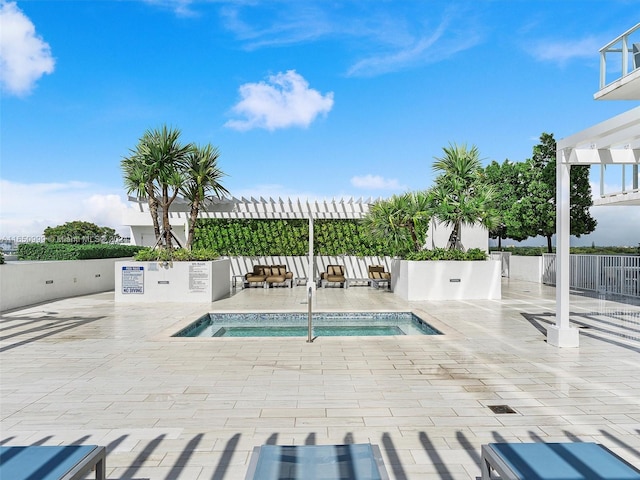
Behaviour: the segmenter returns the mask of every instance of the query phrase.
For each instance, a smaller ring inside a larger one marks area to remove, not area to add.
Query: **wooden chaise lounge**
[[[379,288],[380,284],[386,283],[387,288],[391,288],[391,273],[385,271],[385,267],[382,265],[372,265],[368,267],[368,276],[371,284],[377,288]]]
[[[269,267],[262,265],[254,265],[252,271],[245,274],[245,278],[244,280],[245,286],[257,285],[264,286],[267,276],[265,270]]]
[[[343,265],[327,265],[327,270],[321,274],[321,278],[320,282],[323,289],[329,283],[340,283],[342,287],[346,287],[346,279],[344,267]]]
[[[293,273],[288,271],[286,265],[274,265],[270,266],[266,265],[254,265],[252,272],[245,274],[245,286],[258,285],[258,284],[266,289],[274,284],[283,284],[287,286],[293,287]]]
[[[288,271],[286,265],[274,265],[264,270],[267,275],[265,281],[266,287],[273,286],[273,284],[283,284],[292,288],[293,286],[293,273]]]

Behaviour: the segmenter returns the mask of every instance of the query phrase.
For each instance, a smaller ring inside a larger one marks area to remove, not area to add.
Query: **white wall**
[[[501,265],[499,261],[492,260],[482,261],[416,261],[394,260],[392,266],[392,289],[394,293],[404,300],[413,301],[440,300],[482,299],[501,299]]]
[[[509,278],[515,280],[519,280],[538,283],[542,283],[542,276],[543,256],[517,256],[511,255],[509,261]]]
[[[0,265],[0,311],[8,310],[51,300],[114,290],[114,264],[121,259],[112,259],[78,260],[70,261],[30,261],[12,262]]]
[[[461,229],[461,242],[466,250],[474,248],[478,248],[486,252],[489,252],[489,239],[487,229],[481,226],[471,226],[463,225]],[[429,249],[438,248],[446,248],[452,228],[438,223],[433,219],[427,233],[426,247]]]
[[[230,292],[230,262],[226,259],[212,261],[194,262],[170,262],[165,265],[163,262],[139,262],[131,261],[117,262],[114,267],[115,277],[115,303],[147,303],[170,302],[209,303],[228,296]],[[138,293],[129,291],[125,287],[140,286],[142,291]],[[136,269],[137,275],[130,274],[125,270],[131,268]],[[133,281],[126,281],[133,278]]]

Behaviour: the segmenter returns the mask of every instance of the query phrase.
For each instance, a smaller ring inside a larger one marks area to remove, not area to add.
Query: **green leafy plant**
[[[404,259],[412,261],[440,261],[444,260],[459,261],[477,261],[486,260],[487,255],[483,250],[475,248],[464,252],[460,250],[439,248],[436,248],[432,250],[422,250],[418,252],[412,252],[406,255]]]
[[[172,249],[158,248],[154,249],[150,248],[145,248],[134,255],[134,260],[139,261],[157,261],[161,262],[186,261],[208,261],[220,258],[217,252],[211,249],[197,249],[189,250],[184,248]]]
[[[72,244],[50,243],[26,243],[18,245],[17,255],[19,260],[76,260],[89,259],[112,258],[121,258],[134,256],[139,251],[144,248],[139,246],[112,244]]]

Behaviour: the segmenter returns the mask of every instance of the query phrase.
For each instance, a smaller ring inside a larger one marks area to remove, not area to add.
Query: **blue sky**
[[[256,0],[0,1],[1,19],[0,238],[41,234],[45,227],[79,219],[117,228],[122,234],[121,211],[128,207],[119,164],[146,130],[166,124],[181,129],[183,142],[212,143],[221,151],[220,167],[227,174],[223,184],[234,196],[381,197],[432,186],[431,163],[451,141],[478,146],[484,161],[526,160],[543,131],[561,138],[636,106],[637,102],[595,102],[592,96],[598,88],[599,62],[598,49],[640,20],[640,5],[637,1],[593,0],[396,1]],[[593,208],[600,227],[573,244],[638,244],[640,240],[640,209],[636,207]]]

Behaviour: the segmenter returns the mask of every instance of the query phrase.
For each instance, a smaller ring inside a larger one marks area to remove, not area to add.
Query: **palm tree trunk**
[[[187,244],[186,248],[191,251],[194,238],[195,228],[196,223],[199,211],[199,201],[195,199],[191,206],[189,223]]]
[[[162,187],[162,217],[163,233],[165,241],[165,245],[167,249],[172,250],[172,243],[171,228],[169,218],[169,207],[168,188],[165,184]]]
[[[153,192],[153,187],[150,183],[147,186],[147,196],[150,214],[152,218],[153,228],[154,230],[155,240],[156,245],[160,239],[161,235],[158,217],[158,202]]]
[[[460,222],[455,222],[454,227],[449,237],[448,242],[448,249],[453,250],[458,249],[458,246],[461,245],[460,238]]]
[[[415,224],[411,221],[409,221],[406,225],[409,230],[414,247],[414,251],[418,252],[419,251],[420,251],[422,246],[419,243],[416,232],[415,228]]]

